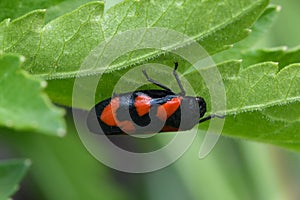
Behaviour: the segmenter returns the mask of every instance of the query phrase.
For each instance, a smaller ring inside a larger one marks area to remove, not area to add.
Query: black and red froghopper
[[[163,90],[142,90],[129,93],[118,94],[100,102],[93,107],[89,113],[87,120],[87,126],[91,132],[96,133],[109,135],[130,134],[139,134],[163,132],[178,131],[183,131],[192,129],[197,124],[203,122],[215,117],[221,118],[225,117],[214,114],[203,118],[206,111],[206,101],[201,97],[186,96],[183,87],[176,71],[179,64],[176,61],[173,73],[182,92],[176,94],[164,85],[150,78],[144,69],[143,73],[149,82],[159,86]]]

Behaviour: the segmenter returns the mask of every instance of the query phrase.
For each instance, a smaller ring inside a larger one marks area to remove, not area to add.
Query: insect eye
[[[196,97],[196,100],[198,104],[200,110],[199,111],[200,113],[200,117],[203,117],[206,111],[206,104],[205,100],[201,97]]]

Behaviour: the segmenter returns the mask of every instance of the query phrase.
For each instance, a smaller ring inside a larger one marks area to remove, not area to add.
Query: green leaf
[[[267,32],[274,23],[274,22],[277,18],[280,11],[282,7],[273,5],[268,7],[253,26],[251,29],[251,33],[248,37],[241,41],[235,44],[234,43],[234,47],[226,51],[221,52],[213,56],[214,61],[217,62],[221,62],[225,60],[238,59],[243,59],[247,56],[243,56],[245,52],[249,51],[249,49],[253,49],[254,52],[254,50],[256,45],[260,40],[263,35]],[[244,60],[243,65],[244,66],[250,66],[250,64],[250,63],[246,62]],[[253,61],[251,64],[254,64],[259,63],[258,61]],[[246,59],[249,60],[251,59]]]
[[[246,51],[241,55],[245,66],[254,64],[254,63],[270,61],[277,62],[279,63],[279,67],[282,68],[287,65],[295,63],[300,63],[300,47],[292,48],[294,49],[289,49],[286,47],[278,47],[280,48],[264,49],[252,50]]]
[[[236,3],[232,0],[226,4],[222,1],[217,2],[212,0],[203,2],[196,0],[189,1],[183,4],[179,2],[162,1],[159,5],[152,1],[133,1],[127,0],[112,8],[103,16],[103,4],[99,2],[89,3],[68,14],[62,16],[50,22],[44,26],[42,22],[44,17],[44,11],[40,10],[32,12],[11,22],[5,21],[0,24],[0,43],[4,52],[18,52],[27,58],[24,68],[34,74],[51,79],[58,78],[50,81],[47,92],[56,103],[72,106],[72,92],[74,80],[70,77],[76,75],[85,57],[100,43],[124,31],[146,27],[157,27],[168,28],[185,34],[196,40],[210,53],[218,52],[247,36],[249,32],[248,28],[252,25],[268,3],[268,0],[244,1]],[[163,52],[150,50],[133,53],[129,59],[125,56],[113,63],[113,71],[107,79],[109,80],[105,87],[98,90],[97,95],[100,99],[111,94],[111,84],[117,81],[122,74],[131,69],[133,64],[140,62],[145,62],[154,57],[162,62]],[[80,77],[89,74],[95,74],[98,69],[89,69],[84,73],[80,73]],[[87,104],[80,107],[88,108],[91,104]]]
[[[18,190],[18,187],[19,183],[24,176],[28,169],[31,164],[30,160],[7,160],[5,161],[0,161],[0,200],[6,200]]]
[[[64,113],[62,109],[54,107],[44,93],[41,92],[42,88],[46,86],[46,82],[31,76],[23,71],[20,67],[24,60],[24,57],[13,55],[0,55],[0,89],[1,93],[0,100],[0,125],[9,128],[17,130],[30,130],[53,135],[63,135],[65,131],[65,125],[62,117]]]
[[[6,18],[11,18],[13,19],[25,14],[35,9],[44,9],[50,7],[48,6],[54,5],[63,0],[49,0],[45,1],[25,0],[16,0],[12,1],[6,0],[1,0],[0,3],[0,19],[1,21],[5,19]]]
[[[38,194],[38,199],[49,199],[54,200],[58,199],[73,200],[81,200],[85,199],[94,200],[98,200],[104,198],[108,198],[112,200],[123,200],[130,199],[121,184],[116,184],[115,180],[112,174],[113,172],[90,154],[84,146],[78,135],[71,117],[67,117],[67,129],[68,134],[62,138],[54,137],[50,137],[40,134],[29,134],[24,137],[20,137],[20,134],[13,134],[13,131],[9,132],[0,130],[0,141],[3,141],[21,155],[25,157],[30,157],[33,164],[29,175],[28,188],[34,188],[32,196]]]
[[[232,0],[228,1],[203,1],[193,0],[185,2],[175,2],[166,0],[162,1],[158,4],[153,1],[139,1],[127,0],[110,9],[103,16],[103,3],[97,2],[87,4],[68,14],[62,16],[50,22],[44,26],[42,23],[43,19],[43,11],[35,11],[11,22],[6,21],[0,25],[0,32],[4,45],[2,48],[4,52],[15,52],[23,55],[29,60],[24,67],[32,73],[49,79],[58,78],[62,79],[75,76],[84,59],[90,52],[93,49],[102,42],[109,42],[116,34],[131,30],[136,30],[142,28],[158,27],[171,29],[184,34],[197,41],[211,54],[220,51],[247,36],[249,32],[248,29],[255,21],[267,5],[269,1],[265,0],[247,1],[245,0],[238,3]],[[133,64],[153,58],[163,54],[163,50],[151,50],[147,51],[143,51],[122,57],[112,64],[111,69],[118,70]],[[102,67],[95,68],[91,67],[80,72],[81,76],[93,74]],[[164,46],[164,50],[170,50],[175,47],[181,47],[188,44],[187,42],[179,45],[171,44]],[[132,42],[135,42],[135,38],[132,38]],[[28,49],[23,49],[27,45]]]
[[[300,64],[294,64],[285,67],[278,72],[278,64],[270,62],[258,64],[239,70],[238,74],[227,74],[225,70],[221,70],[223,76],[226,92],[226,117],[225,126],[223,130],[223,134],[230,136],[238,137],[275,144],[291,148],[296,150],[300,150],[300,134],[299,136],[300,124]],[[232,68],[232,64],[239,68],[241,63],[236,61],[233,61],[219,66],[218,69],[228,67]],[[210,103],[209,93],[204,86],[203,94],[209,105]],[[196,83],[200,85],[205,83]],[[202,129],[206,126],[202,126]]]
[[[90,1],[88,0],[49,0],[45,1],[27,0],[16,0],[12,1],[8,0],[1,0],[0,3],[0,21],[1,21],[6,18],[11,18],[13,19],[25,14],[33,10],[38,9],[47,9],[46,19],[48,21],[68,12],[74,9],[80,5]]]
[[[47,8],[46,14],[45,17],[45,21],[48,22],[60,16],[72,11],[73,10],[86,3],[93,1],[94,0],[59,0],[61,1],[56,4],[53,4],[48,7]],[[45,8],[47,7],[43,7],[41,8]],[[36,2],[35,0],[32,1]],[[29,0],[25,0],[27,1]]]
[[[241,61],[228,61],[217,66],[222,76],[226,91],[226,113],[232,115],[250,111],[250,112],[262,109],[263,108],[278,105],[289,104],[300,100],[300,88],[298,87],[300,79],[299,77],[300,69],[299,64],[295,64],[287,66],[278,72],[278,64],[273,62],[262,63],[247,67],[246,69],[241,68]],[[185,75],[186,78],[198,86],[195,90],[197,95],[201,95],[207,98],[207,102],[210,104],[209,92],[205,85],[204,81],[199,76],[198,72],[194,71]],[[207,73],[212,70],[214,70],[214,67],[210,67],[205,69],[199,69]]]
[[[10,26],[10,20],[8,19],[3,21],[0,25],[0,49],[4,52],[13,52],[17,53],[21,55],[28,55],[34,53],[38,47],[38,43],[32,42],[39,39],[39,35],[38,33],[41,28],[42,30],[42,25],[38,26],[43,22],[43,17],[46,10],[38,10],[38,11],[28,14],[24,16],[18,20],[14,21],[13,26]],[[32,58],[30,57],[26,57],[28,63]],[[27,23],[23,23],[22,19],[27,19]]]
[[[300,131],[299,109],[300,105],[298,101],[287,105],[282,105],[274,106],[257,111],[242,113],[236,116],[230,116],[226,117],[226,122],[225,126],[223,130],[223,134],[226,135],[236,137],[263,142],[269,143],[284,147],[293,150],[300,151],[300,144],[299,129]],[[290,114],[296,116],[297,116],[297,120],[290,120],[289,116],[288,118],[283,118]],[[281,118],[277,116],[282,115]]]
[[[226,84],[230,86],[226,92],[228,100],[227,105],[227,113],[232,113],[249,111],[253,111],[264,107],[277,105],[288,104],[300,100],[299,75],[300,69],[298,64],[288,66],[283,69],[278,73],[278,66],[276,63],[268,62],[251,66],[244,70],[241,70],[236,80],[231,80]]]
[[[269,61],[278,62],[280,69],[290,64],[296,63],[300,63],[300,47],[296,47],[292,49],[288,49],[287,47],[281,47],[265,49],[266,48],[260,49],[256,49],[255,45],[259,40],[264,33],[268,30],[277,18],[280,10],[281,10],[281,6],[269,6],[254,25],[252,29],[252,33],[245,39],[235,44],[234,47],[226,51],[224,51],[213,56],[214,62],[221,62],[225,60],[235,59],[239,59],[243,60],[242,65],[243,67],[247,67],[255,64]]]

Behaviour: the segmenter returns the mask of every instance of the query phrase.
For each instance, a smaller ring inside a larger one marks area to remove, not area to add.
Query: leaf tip
[[[46,88],[48,84],[46,81],[42,81],[41,80],[40,85],[42,88]]]
[[[26,159],[24,160],[24,164],[26,167],[30,167],[32,163],[30,159]]]
[[[277,6],[276,7],[276,12],[280,12],[282,9],[283,8],[279,5]]]
[[[288,50],[288,46],[282,46],[282,50],[285,51],[287,51]]]
[[[5,18],[5,24],[7,25],[11,22],[11,18],[7,18],[6,20]]]
[[[57,135],[60,137],[64,137],[66,134],[66,130],[63,128],[58,128],[57,131]]]
[[[248,33],[251,33],[252,31],[253,30],[249,28],[245,28],[247,29],[243,29]]]
[[[230,44],[228,45],[224,45],[224,49],[229,49],[234,47],[234,44]]]

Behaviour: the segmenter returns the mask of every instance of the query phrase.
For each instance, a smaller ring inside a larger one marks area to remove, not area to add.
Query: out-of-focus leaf
[[[23,178],[31,163],[31,161],[29,160],[6,160],[4,161],[0,161],[0,200],[7,200],[12,195],[19,189],[19,184],[22,178]]]
[[[286,47],[281,47],[279,48],[266,49],[250,50],[245,52],[241,55],[242,61],[243,59],[244,66],[251,65],[256,63],[270,61],[277,62],[279,63],[279,67],[282,68],[288,65],[295,63],[300,63],[300,47],[292,48],[294,49],[289,49]]]
[[[245,57],[246,56],[243,56],[245,52],[249,51],[249,49],[255,49],[257,44],[265,33],[267,32],[274,23],[274,22],[277,18],[281,7],[272,5],[268,7],[256,22],[251,29],[251,33],[248,37],[241,41],[235,44],[234,44],[233,48],[227,50],[219,53],[213,56],[214,61],[217,62],[222,62],[226,60],[237,59],[243,59],[243,61]],[[246,62],[244,61],[243,66],[250,66],[250,63]],[[251,63],[252,64],[260,63],[256,60],[252,62]],[[265,60],[268,61],[270,60]]]
[[[46,95],[41,90],[46,86],[46,82],[31,76],[26,72],[22,70],[20,66],[24,61],[24,57],[13,55],[0,55],[0,89],[1,93],[0,98],[0,125],[9,128],[17,130],[31,130],[48,134],[62,136],[65,132],[65,126],[63,117],[64,111],[52,105]]]
[[[15,149],[20,155],[28,157],[31,159],[33,164],[29,174],[30,184],[33,184],[41,195],[38,199],[49,199],[51,200],[62,199],[83,200],[81,199],[97,200],[105,198],[108,198],[112,200],[124,200],[129,199],[120,184],[119,186],[110,173],[110,169],[94,158],[87,150],[81,142],[71,119],[68,119],[68,134],[62,138],[48,136],[40,134],[29,134],[22,138],[20,134],[6,133],[0,129],[0,139],[6,141],[5,143]]]

